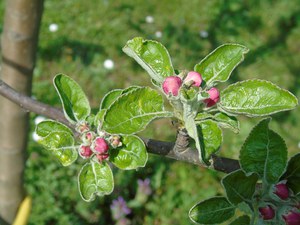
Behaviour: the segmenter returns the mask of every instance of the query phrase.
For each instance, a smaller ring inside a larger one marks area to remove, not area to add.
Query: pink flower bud
[[[274,218],[275,214],[275,212],[273,208],[269,205],[268,205],[264,207],[260,207],[259,210],[261,217],[265,220],[270,220]]]
[[[189,83],[193,86],[200,87],[201,83],[202,83],[202,79],[201,75],[197,72],[193,71],[192,71],[188,72],[188,73],[184,81],[185,84],[189,84]]]
[[[284,183],[279,183],[275,185],[274,188],[275,189],[273,193],[275,193],[280,199],[285,200],[289,197],[289,190],[286,184]]]
[[[93,144],[94,149],[97,153],[101,154],[104,154],[108,152],[109,148],[108,144],[107,143],[104,138],[103,138],[100,137],[96,138]]]
[[[205,104],[206,102],[207,107],[210,107],[216,104],[219,100],[219,92],[217,88],[214,87],[207,91],[207,93],[208,93],[210,97],[209,98],[204,100]]]
[[[76,131],[77,131],[81,133],[86,132],[90,130],[90,128],[88,124],[89,123],[84,122],[80,124],[76,127]]]
[[[83,133],[81,137],[82,142],[86,144],[91,144],[93,140],[96,135],[94,132],[90,131],[89,132]]]
[[[120,137],[118,136],[112,136],[109,141],[110,141],[111,146],[114,148],[116,148],[122,145],[121,140],[120,142]]]
[[[101,162],[109,157],[109,154],[107,153],[103,153],[105,154],[97,154],[96,157],[98,158],[99,162]]]
[[[170,93],[174,96],[177,96],[182,83],[182,81],[180,77],[176,76],[168,76],[164,81],[162,85],[163,90],[168,96]]]
[[[80,147],[79,154],[82,158],[89,158],[93,153],[90,147],[90,146],[81,145]]]
[[[287,213],[288,214],[282,215],[282,216],[284,220],[287,225],[299,225],[300,223],[300,213],[298,212],[296,212],[292,210]]]

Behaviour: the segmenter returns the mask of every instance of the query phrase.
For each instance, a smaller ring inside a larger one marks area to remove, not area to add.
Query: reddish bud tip
[[[90,147],[91,146],[86,146],[82,145],[80,146],[79,155],[84,158],[89,158],[93,153]]]
[[[82,133],[86,132],[90,130],[90,128],[88,124],[89,123],[84,122],[80,124],[76,127],[76,129],[77,131],[81,133]]]
[[[109,157],[109,154],[107,153],[103,154],[99,154],[95,156],[98,158],[99,162],[101,162]]]
[[[298,212],[296,212],[292,210],[287,213],[288,214],[282,215],[282,216],[284,220],[287,225],[300,225],[300,213]]]
[[[94,147],[94,149],[97,153],[102,154],[108,153],[107,152],[109,149],[109,147],[107,143],[104,138],[99,137],[97,138],[96,138],[93,145]]]
[[[122,145],[121,140],[120,142],[120,137],[118,136],[112,136],[109,141],[112,147],[115,148],[116,148]]]
[[[275,212],[273,208],[269,205],[268,205],[264,207],[260,207],[259,210],[261,217],[265,220],[270,220],[274,218],[275,214]]]
[[[190,71],[187,75],[184,81],[185,84],[187,84],[191,82],[192,82],[191,85],[193,86],[200,87],[200,86],[202,82],[202,78],[201,74],[198,74],[200,73],[194,71]]]
[[[205,104],[206,102],[207,107],[210,107],[216,104],[219,100],[219,92],[217,88],[214,87],[207,91],[207,93],[208,93],[210,97],[209,98],[204,100]]]
[[[182,83],[182,81],[180,77],[176,76],[170,76],[165,79],[162,85],[163,90],[168,96],[168,94],[172,94],[173,96],[177,96]]]
[[[274,193],[280,198],[283,200],[286,200],[289,196],[289,190],[286,184],[284,183],[279,183],[277,184],[276,184],[274,188],[275,188],[275,189]]]

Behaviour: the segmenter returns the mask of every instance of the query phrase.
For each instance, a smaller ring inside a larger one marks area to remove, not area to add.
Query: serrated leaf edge
[[[121,168],[116,165],[116,164],[111,161],[110,162],[118,168],[122,170],[131,170],[139,168],[142,168],[146,166],[148,159],[148,153],[146,149],[146,146],[144,142],[141,138],[136,135],[123,135],[123,137],[128,136],[132,136],[136,137],[139,141],[141,141],[144,147],[144,149],[146,153],[146,158],[144,164],[140,166],[133,168]]]
[[[78,174],[78,180],[77,178],[79,192],[82,199],[83,200],[86,202],[90,202],[94,200],[96,197],[97,196],[102,197],[100,196],[104,196],[103,195],[99,195],[97,191],[92,194],[89,199],[86,199],[84,198],[80,189],[80,180],[79,178],[81,173],[84,168],[85,167],[89,165],[87,164],[91,164],[94,176],[94,180],[97,181],[95,173],[95,168],[94,163],[98,163],[96,162],[91,162],[93,161],[89,162],[88,162],[83,165]],[[112,179],[112,190],[110,192],[106,192],[104,195],[107,195],[111,194],[114,189],[114,182]],[[111,170],[111,169],[109,169],[110,173],[110,174],[113,178],[113,174]],[[96,188],[97,190],[97,186],[95,183]],[[107,163],[108,168],[110,168]],[[105,163],[107,162],[103,162],[101,163]]]
[[[149,124],[154,120],[160,118],[168,117],[172,117],[174,116],[173,112],[165,111],[164,111],[164,106],[162,103],[162,109],[163,111],[159,112],[151,113],[146,114],[149,115],[161,114],[161,116],[157,116],[153,118],[147,123],[145,124],[144,128],[141,129],[131,134],[118,133],[114,133],[114,134],[125,135],[132,135],[141,131]],[[149,87],[142,87],[135,89],[124,94],[119,96],[113,103],[111,106],[114,104],[117,104],[118,100],[119,102],[121,98],[130,94],[136,91],[143,89],[146,89],[157,92],[155,90]],[[108,112],[110,108],[108,108],[104,114],[103,116],[103,120],[105,120],[105,117]],[[128,121],[130,120],[128,120],[127,121],[123,121],[122,123],[119,124],[122,124]],[[134,118],[138,118],[143,116],[138,116]],[[114,128],[118,126],[115,126],[111,128]]]
[[[227,209],[232,209],[230,208],[234,209],[234,211],[236,210],[236,206],[232,205],[228,200],[226,197],[222,196],[214,196],[216,197],[212,197],[201,201],[197,203],[190,209],[188,214],[190,219],[191,219],[193,223],[198,224],[199,224],[199,223],[195,221],[195,220],[191,218],[191,211],[200,204],[208,200],[213,199],[226,199],[228,202],[232,207],[231,207]],[[225,209],[227,208],[223,208],[221,209]]]
[[[296,103],[294,107],[292,108],[279,110],[269,113],[262,114],[244,113],[244,112],[228,111],[226,110],[228,107],[225,109],[222,106],[221,102],[220,100],[217,104],[218,109],[223,112],[227,113],[229,115],[245,115],[250,117],[261,116],[266,116],[274,114],[280,112],[294,109],[298,104],[298,99],[295,97],[296,96],[289,91],[281,88],[275,84],[271,82],[266,80],[256,79],[249,79],[243,81],[237,82],[228,86],[228,87],[221,91],[220,96],[222,99],[222,93],[228,89],[229,88],[239,85],[243,83],[250,82],[256,82],[267,83],[271,85],[277,89],[287,93],[293,97]],[[275,105],[270,105],[273,106]],[[252,107],[251,109],[253,109]]]
[[[155,72],[152,68],[153,67],[148,66],[148,62],[147,64],[141,57],[139,57],[137,53],[129,47],[129,44],[135,40],[137,38],[141,39],[142,41],[142,43],[149,42],[155,43],[158,44],[165,49],[166,53],[167,53],[170,65],[173,72],[174,73],[169,76],[171,76],[176,73],[175,72],[172,63],[170,55],[168,51],[164,45],[157,41],[144,39],[141,37],[136,37],[132,39],[128,41],[127,41],[126,45],[122,48],[123,52],[134,59],[143,69],[145,69],[152,79],[158,82],[158,83],[162,83],[163,81],[164,80],[160,79],[160,75]],[[140,62],[141,62],[146,66],[142,66]],[[135,54],[132,54],[133,53]]]
[[[240,61],[236,64],[230,72],[228,78],[225,80],[219,81],[221,80],[214,80],[213,82],[212,85],[209,85],[211,80],[215,77],[217,77],[217,75],[215,75],[210,79],[207,81],[206,82],[207,86],[215,86],[214,85],[213,83],[218,82],[226,82],[229,78],[232,72],[240,63],[244,61],[245,55],[246,54],[250,51],[249,50],[247,47],[240,44],[234,43],[226,43],[224,44],[223,44],[218,47],[211,52],[204,58],[198,63],[194,66],[194,70],[197,71],[196,68],[199,65],[206,60],[213,54],[218,50],[226,46],[238,46],[242,48],[243,49],[242,53],[242,57]]]
[[[85,94],[79,84],[73,79],[67,75],[61,73],[56,75],[55,76],[53,79],[53,84],[59,97],[62,104],[64,114],[66,118],[70,123],[75,124],[77,123],[75,122],[80,122],[80,121],[76,116],[74,113],[73,114],[76,120],[77,121],[75,121],[68,116],[66,112],[62,97],[60,92],[55,82],[58,76],[63,76],[68,78],[71,82],[75,83],[82,92],[87,102],[89,102]],[[92,108],[88,107],[88,112],[86,118],[91,113],[91,109]],[[71,111],[73,112],[73,110]]]

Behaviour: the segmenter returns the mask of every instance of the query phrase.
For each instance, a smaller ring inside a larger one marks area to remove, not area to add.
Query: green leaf
[[[216,82],[224,82],[228,80],[232,72],[239,63],[243,61],[245,55],[249,50],[244,46],[237,44],[224,44],[216,49],[203,59],[200,63],[195,65],[194,70],[200,73],[207,86],[210,87],[214,86]]]
[[[224,128],[228,128],[232,130],[235,133],[239,133],[240,128],[239,123],[239,121],[234,116],[230,116],[224,113],[218,113],[214,115],[214,120],[218,122],[218,125]]]
[[[261,116],[270,115],[281,111],[290,110],[294,108],[298,105],[298,101],[296,97],[288,91],[281,88],[268,81],[260,80],[254,79],[256,80],[249,80],[238,82],[234,84],[229,86],[221,92],[220,97],[220,101],[218,104],[218,108],[222,111],[233,114],[243,114],[249,116]]]
[[[91,111],[90,106],[88,100],[80,86],[72,79],[66,75],[62,74],[59,74],[55,76],[54,81],[54,85],[57,91],[63,106],[64,113],[66,117],[71,123],[75,123],[78,121],[84,121],[90,113]]]
[[[63,124],[59,122],[51,120],[47,120],[40,122],[36,127],[36,128],[35,132],[41,137],[45,137],[51,133],[54,132],[58,131],[59,132],[65,132],[71,134],[69,135],[73,135],[73,134],[72,130]]]
[[[218,151],[222,142],[222,132],[221,130],[216,123],[216,122],[210,120],[206,120],[201,122],[200,122],[198,126],[197,127],[200,139],[202,152],[203,157],[205,160],[209,160],[210,156]]]
[[[210,119],[213,119],[214,116],[211,114],[204,112],[200,112],[202,113],[198,113],[195,118],[196,123],[199,121]]]
[[[109,160],[117,167],[121,169],[128,170],[135,169],[139,167],[144,167],[147,161],[148,157],[148,156],[144,142],[138,137],[133,135],[129,135],[131,136],[122,136],[121,140],[122,144],[122,146],[115,149],[110,150],[110,155]]]
[[[196,205],[192,207],[189,213],[189,216],[192,221],[196,223],[205,224],[212,224],[221,223],[233,217],[235,210],[235,206],[231,205],[225,197],[214,197],[209,199],[208,199],[196,204]]]
[[[257,173],[263,180],[270,184],[276,183],[285,170],[287,162],[287,148],[283,139],[276,133],[268,128],[268,125],[270,121],[270,118],[266,118],[260,122],[257,126],[253,128],[245,142],[242,147],[240,153],[240,160],[241,168],[247,173]]]
[[[135,59],[137,63],[138,63],[148,72],[152,79],[161,84],[165,78],[169,76],[173,76],[175,74],[169,54],[166,48],[160,43],[156,41],[150,40],[145,40],[141,37],[137,37],[128,41],[124,47],[123,50],[127,55]]]
[[[68,132],[62,131],[52,131],[54,132],[50,132],[47,136],[42,137],[38,142],[43,145],[46,149],[50,151],[50,153],[56,157],[63,166],[67,166],[71,164],[77,159],[78,155],[76,148],[74,146],[74,139],[72,135]],[[39,136],[39,133],[42,133],[46,130],[42,130],[42,132],[37,133]]]
[[[288,164],[287,169],[282,179],[286,179],[288,187],[292,189],[295,195],[300,193],[300,153],[298,153],[289,160]]]
[[[169,117],[173,115],[171,112],[164,111],[163,102],[162,96],[160,95],[154,90],[147,87],[142,87],[131,91],[119,97],[107,110],[104,116],[104,120],[102,128],[109,133],[118,134],[132,134],[140,131],[144,129],[153,119],[161,117]]]
[[[103,98],[100,105],[100,110],[103,109],[108,109],[115,100],[123,94],[127,93],[140,87],[136,86],[132,86],[125,89],[115,89],[107,93]]]
[[[94,119],[94,123],[97,128],[100,124],[102,124],[104,116],[106,112],[106,109],[103,109],[99,111],[98,112],[95,117]]]
[[[208,119],[218,122],[217,123],[220,127],[227,128],[231,129],[233,132],[238,133],[240,128],[239,123],[239,121],[235,118],[237,117],[227,115],[226,113],[220,112],[222,113],[217,113],[214,115],[204,112],[200,112],[202,113],[198,113],[195,118],[195,121],[197,124],[205,120],[209,120]]]
[[[250,202],[255,191],[256,184],[258,180],[258,176],[255,174],[251,174],[250,176],[246,176],[246,175],[242,170],[238,170],[229,174],[225,177],[222,180],[222,185],[223,185],[227,195],[228,200],[233,204],[236,205],[239,203],[244,202]]]
[[[121,89],[115,89],[111,91],[106,94],[103,98],[100,104],[100,110],[101,110],[109,108],[112,103],[122,94],[123,90]]]
[[[96,196],[102,196],[110,194],[113,190],[114,186],[113,175],[109,165],[105,162],[100,163],[92,161],[91,162],[84,165],[79,173],[78,179],[78,183],[80,194],[83,200],[89,202],[95,199]]]
[[[238,218],[229,224],[230,225],[250,225],[250,217],[246,215],[245,215],[238,217]]]

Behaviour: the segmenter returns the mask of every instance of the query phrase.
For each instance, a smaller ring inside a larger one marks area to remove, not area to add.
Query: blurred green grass
[[[139,36],[160,41],[168,48],[176,69],[190,69],[212,50],[223,43],[234,42],[247,46],[250,50],[244,61],[234,72],[228,83],[251,78],[267,79],[289,90],[300,98],[300,6],[299,1],[272,0],[238,0],[234,1],[216,0],[192,0],[188,1],[178,0],[171,1],[161,0],[146,1],[138,0],[101,0],[97,1],[93,0],[50,0],[46,1],[41,27],[37,64],[34,74],[33,94],[37,99],[49,104],[60,106],[59,100],[52,85],[52,80],[55,74],[64,73],[72,77],[84,88],[94,110],[98,108],[101,99],[110,89],[127,87],[131,85],[151,85],[147,74],[130,58],[125,55],[121,50],[128,39]],[[223,174],[151,155],[146,167],[137,171],[115,171],[115,190],[111,196],[96,199],[94,203],[86,203],[81,200],[77,190],[77,175],[81,162],[68,168],[62,168],[38,145],[31,140],[28,148],[29,154],[26,169],[26,187],[29,194],[33,196],[33,208],[29,224],[113,224],[109,207],[111,201],[121,194],[127,202],[134,197],[137,178],[150,178],[153,191],[152,196],[142,209],[133,212],[130,218],[133,224],[177,225],[192,224],[188,218],[187,213],[191,206],[200,200],[224,192],[218,182]],[[298,145],[300,129],[299,122],[300,113],[298,108],[290,112],[281,113],[274,116],[271,125],[286,141],[291,155],[299,151]],[[238,151],[251,129],[259,120],[240,117],[242,131],[237,135],[225,131],[221,155],[238,158]],[[140,135],[153,138],[172,141],[176,132],[168,120],[156,121]],[[114,60],[114,68],[108,71],[103,64],[105,59]],[[50,24],[58,24],[57,32],[50,32],[49,28]],[[153,16],[153,23],[146,23],[146,16]],[[3,15],[4,2],[0,1],[0,15]],[[160,38],[155,35],[158,30],[163,34]],[[2,16],[0,22],[0,33],[2,30]],[[208,37],[202,36],[207,31]],[[34,130],[34,122],[30,130]]]

